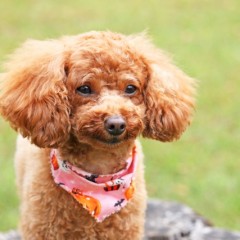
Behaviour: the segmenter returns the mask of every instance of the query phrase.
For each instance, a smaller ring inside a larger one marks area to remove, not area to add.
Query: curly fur
[[[178,139],[190,122],[193,110],[194,100],[194,81],[173,65],[166,55],[154,47],[148,38],[143,35],[127,36],[110,32],[92,32],[70,37],[64,37],[58,40],[39,41],[29,40],[18,50],[13,54],[6,66],[6,72],[1,76],[0,97],[0,113],[20,135],[18,139],[15,161],[18,187],[21,199],[21,219],[20,228],[23,239],[73,239],[141,239],[143,234],[144,216],[146,201],[146,194],[143,173],[143,159],[140,146],[135,139],[141,134],[145,137],[163,141],[170,141]],[[129,204],[118,213],[111,216],[101,223],[97,223],[73,198],[54,183],[50,173],[49,154],[51,148],[57,148],[63,157],[73,164],[95,174],[108,174],[116,172],[125,167],[125,160],[134,144],[137,144],[140,159],[136,176],[136,192]],[[104,128],[104,122],[109,116],[122,116],[126,122],[126,129],[124,133],[114,139]],[[93,91],[90,96],[83,96],[75,90],[83,85],[90,86]],[[127,85],[133,85],[137,87],[137,91],[131,95],[124,94]]]

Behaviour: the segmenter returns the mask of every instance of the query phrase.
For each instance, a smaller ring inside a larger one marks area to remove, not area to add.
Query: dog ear
[[[144,137],[150,138],[162,141],[171,141],[179,138],[190,122],[194,107],[195,85],[195,81],[182,72],[182,71],[172,64],[166,54],[155,48],[146,36],[143,34],[139,36],[136,36],[131,39],[134,46],[145,62],[148,73],[148,77],[146,87],[144,92],[144,96],[146,108],[145,119],[145,128],[143,132]]]
[[[1,75],[0,96],[0,112],[4,118],[10,122],[11,126],[25,137],[30,138],[31,142],[40,147],[56,147],[66,140],[70,127],[69,112],[70,110],[65,83],[66,79],[64,48],[63,43],[56,41],[41,41],[29,40],[18,50],[12,55],[9,61],[6,65],[6,72]]]
[[[145,129],[142,136],[162,141],[171,141],[179,138],[190,122],[193,110],[194,103],[193,96],[194,91],[192,79],[187,76],[180,70],[168,62],[163,62],[163,58],[160,62],[152,63],[150,65],[150,73],[144,96],[145,98],[146,110]]]

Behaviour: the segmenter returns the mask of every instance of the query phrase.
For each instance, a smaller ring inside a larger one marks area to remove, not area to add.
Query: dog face
[[[67,37],[54,41],[29,41],[13,55],[7,66],[7,71],[3,74],[0,95],[0,112],[11,124],[17,130],[24,136],[30,138],[32,142],[40,147],[58,147],[66,143],[70,137],[74,137],[79,142],[87,143],[96,147],[113,147],[133,140],[140,134],[147,137],[163,141],[170,141],[178,138],[189,123],[193,107],[194,86],[193,81],[180,70],[171,64],[168,58],[153,46],[145,36],[126,36],[109,32],[91,32],[73,37]]]
[[[69,93],[68,96],[71,108],[71,114],[70,118],[72,134],[77,138],[79,142],[84,142],[96,146],[107,147],[121,144],[133,140],[143,131],[145,110],[144,97],[143,93],[146,86],[147,74],[146,64],[139,59],[134,59],[129,51],[124,47],[120,53],[115,41],[111,41],[107,44],[102,40],[91,38],[91,44],[95,48],[87,47],[82,42],[80,49],[72,54],[69,59],[70,64],[68,78],[66,85]]]

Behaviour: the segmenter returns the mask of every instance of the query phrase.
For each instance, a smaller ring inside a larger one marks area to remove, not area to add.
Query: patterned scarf
[[[52,149],[50,159],[51,157],[51,170],[53,178],[56,184],[61,187],[74,197],[96,220],[98,222],[102,222],[107,217],[121,210],[128,202],[132,197],[134,193],[134,176],[137,164],[137,158],[136,147],[134,147],[129,157],[126,161],[127,165],[126,168],[116,173],[109,175],[98,175],[89,173],[72,165],[65,160],[61,160],[58,152],[56,149]]]

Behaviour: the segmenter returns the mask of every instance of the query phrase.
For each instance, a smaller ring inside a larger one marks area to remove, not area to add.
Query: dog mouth
[[[131,135],[126,132],[127,133],[120,136],[111,136],[104,134],[96,134],[98,133],[93,134],[89,134],[83,135],[80,137],[78,137],[79,141],[80,142],[88,144],[96,148],[102,148],[106,149],[115,148],[121,147],[122,145],[127,144],[133,141],[137,138],[137,136],[132,134]]]
[[[105,139],[97,137],[95,137],[95,140],[99,143],[103,144],[107,146],[115,146],[127,141],[127,139],[122,139],[118,137],[113,137],[109,139]]]
[[[113,122],[100,121],[96,121],[94,118],[94,122],[89,122],[76,127],[74,133],[80,143],[85,143],[97,148],[116,148],[133,141],[139,136],[142,130],[143,126],[142,121],[126,121],[124,127],[122,127],[122,122],[119,123],[118,120],[121,121],[117,117],[113,117],[109,119]]]

